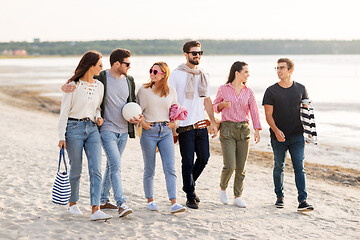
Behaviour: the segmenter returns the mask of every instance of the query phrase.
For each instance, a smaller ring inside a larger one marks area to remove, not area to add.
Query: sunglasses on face
[[[193,51],[191,52],[186,52],[189,54],[190,53],[194,56],[197,56],[199,53],[200,56],[203,55],[203,51]]]
[[[159,73],[164,73],[164,72],[159,71],[155,69],[150,68],[152,69],[149,70],[150,74],[154,73],[152,74],[157,75]]]
[[[119,62],[122,64],[126,64],[126,67],[129,67],[130,66],[130,62]]]

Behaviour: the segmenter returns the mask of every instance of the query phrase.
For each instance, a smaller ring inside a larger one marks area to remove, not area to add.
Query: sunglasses
[[[186,52],[189,54],[190,53],[194,56],[197,56],[199,53],[200,56],[203,55],[203,51],[193,51],[191,52]]]
[[[129,67],[130,66],[130,62],[119,62],[122,64],[126,64],[126,67]]]
[[[155,69],[150,68],[152,69],[149,70],[150,74],[154,73],[152,74],[157,75],[159,73],[164,73],[164,72],[159,71]]]

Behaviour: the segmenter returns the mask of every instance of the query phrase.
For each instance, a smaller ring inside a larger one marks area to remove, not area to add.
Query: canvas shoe
[[[158,205],[154,202],[156,201],[152,201],[148,203],[147,208],[151,211],[158,211]]]
[[[220,199],[223,204],[227,205],[228,204],[228,200],[226,192],[226,190],[220,190]]]
[[[94,221],[103,220],[107,220],[112,218],[112,216],[107,214],[100,210],[97,210],[97,211],[90,215],[90,220]]]
[[[176,213],[177,213],[183,212],[187,209],[181,205],[177,203],[174,203],[171,207],[171,213],[175,214]]]
[[[70,214],[79,216],[82,215],[83,215],[81,211],[77,205],[78,204],[75,204],[71,206],[71,208],[70,206],[68,210]]]
[[[246,208],[246,204],[244,203],[240,197],[238,197],[234,199],[234,205],[235,205],[241,208]]]
[[[125,217],[127,215],[132,213],[133,211],[132,209],[128,207],[125,203],[122,203],[120,207],[118,208],[119,216],[120,217]]]
[[[314,209],[314,207],[313,206],[309,204],[308,204],[305,200],[301,202],[298,207],[297,211],[302,212],[306,212],[313,211]]]
[[[118,207],[110,202],[111,201],[107,201],[105,204],[101,205],[100,206],[100,210],[104,211],[105,210],[118,211]]]
[[[279,208],[284,208],[284,198],[282,197],[278,198],[277,199],[277,200],[275,204],[276,207]]]

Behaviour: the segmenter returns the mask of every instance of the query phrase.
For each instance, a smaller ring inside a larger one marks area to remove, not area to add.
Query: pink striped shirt
[[[221,111],[221,121],[229,121],[236,122],[249,121],[249,114],[251,114],[254,129],[262,130],[261,126],[259,114],[254,94],[252,90],[245,85],[239,95],[237,95],[235,89],[230,82],[219,87],[216,97],[213,104],[215,113],[219,113],[217,108],[220,103],[226,100],[231,102],[231,108],[223,108]]]

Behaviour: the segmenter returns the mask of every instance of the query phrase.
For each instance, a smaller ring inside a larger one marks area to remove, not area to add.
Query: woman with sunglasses
[[[217,95],[214,101],[214,109],[217,114],[221,112],[220,139],[223,155],[223,161],[224,165],[222,170],[220,184],[220,199],[223,204],[228,204],[226,189],[232,174],[235,170],[234,189],[234,205],[244,208],[246,205],[241,198],[244,184],[245,172],[245,167],[248,156],[250,139],[249,114],[251,116],[255,132],[254,139],[257,144],[260,140],[259,130],[261,130],[260,120],[255,98],[253,91],[246,85],[249,74],[248,65],[244,62],[237,61],[232,65],[227,82],[218,89]]]
[[[168,79],[170,71],[168,65],[164,62],[157,62],[150,68],[150,81],[142,86],[139,90],[137,96],[137,100],[141,107],[144,115],[144,120],[141,124],[143,129],[140,141],[144,163],[144,174],[143,181],[145,196],[148,202],[147,209],[154,211],[158,210],[158,206],[154,200],[153,191],[153,185],[155,170],[156,147],[158,147],[161,157],[164,174],[165,174],[166,184],[169,199],[171,202],[171,213],[184,212],[186,208],[176,203],[176,186],[175,159],[172,129],[176,126],[175,122],[170,122],[169,116],[171,105],[177,104],[177,95],[174,88],[168,86]]]
[[[69,178],[71,187],[71,191],[69,213],[73,215],[83,215],[78,207],[77,202],[79,198],[79,188],[82,169],[82,162],[83,148],[87,157],[90,180],[90,200],[92,208],[91,220],[105,220],[113,217],[104,213],[100,209],[101,173],[101,140],[97,125],[102,125],[103,121],[100,114],[100,105],[103,99],[104,87],[102,83],[92,78],[94,75],[98,75],[102,69],[102,55],[96,51],[88,51],[82,57],[75,71],[75,73],[68,81],[69,84],[76,86],[73,92],[63,94],[59,123],[59,149],[66,148],[69,157],[70,165],[70,173]]]

